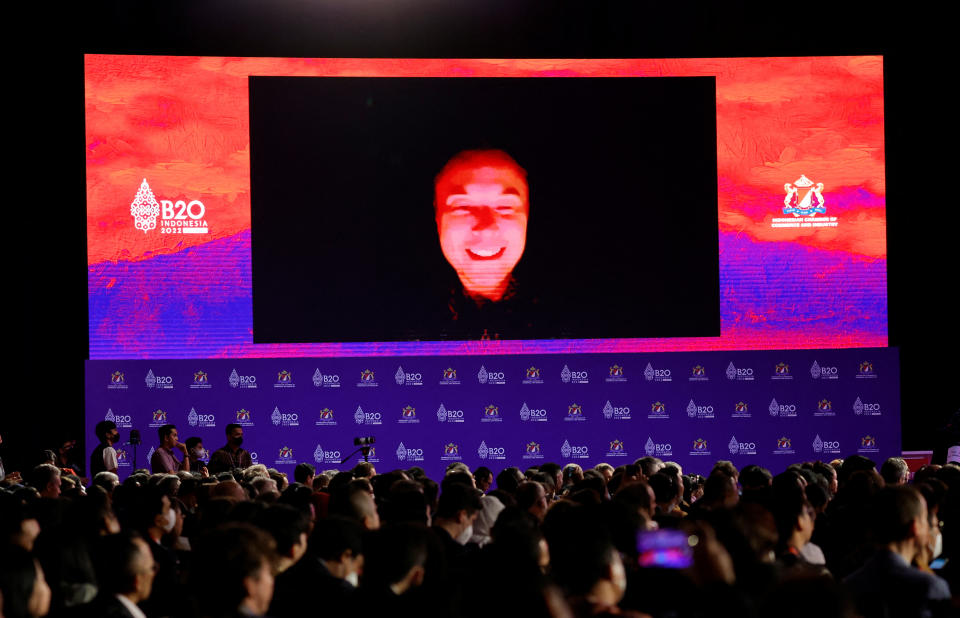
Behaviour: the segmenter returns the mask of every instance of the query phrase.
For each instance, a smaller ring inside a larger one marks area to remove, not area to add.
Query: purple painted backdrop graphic
[[[838,458],[859,452],[877,461],[900,453],[900,427],[898,351],[889,347],[835,350],[483,356],[88,361],[86,367],[86,443],[97,444],[92,428],[104,418],[116,421],[124,442],[133,428],[141,430],[144,440],[136,452],[125,442],[118,448],[122,477],[145,465],[158,442],[155,428],[167,423],[177,424],[181,440],[198,435],[209,452],[223,446],[225,425],[236,422],[245,428],[245,445],[257,462],[290,473],[298,462],[312,462],[319,470],[351,467],[358,459],[339,464],[353,449],[354,436],[376,437],[370,457],[380,471],[421,465],[436,479],[453,460],[497,470],[513,465],[524,468],[546,462],[623,465],[648,454],[681,463],[685,471],[707,473],[715,460],[729,459],[739,466],[758,464],[777,472],[795,461]]]

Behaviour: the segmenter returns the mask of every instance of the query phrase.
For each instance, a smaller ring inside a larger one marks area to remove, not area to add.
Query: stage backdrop
[[[156,428],[166,423],[176,424],[181,440],[198,435],[209,452],[222,447],[227,423],[241,423],[253,460],[289,474],[298,462],[312,462],[319,470],[350,467],[359,460],[339,461],[353,450],[353,437],[372,436],[377,440],[370,457],[380,471],[421,465],[432,478],[440,478],[448,463],[459,460],[474,468],[483,464],[496,471],[508,466],[528,467],[546,462],[623,465],[648,454],[679,462],[687,472],[708,473],[714,461],[729,458],[739,467],[757,463],[777,473],[793,462],[863,454],[878,462],[900,453],[900,427],[898,350],[889,348],[831,350],[618,354],[200,360],[88,361],[86,369],[86,444],[95,445],[94,424],[106,418],[118,423],[124,443],[118,447],[121,477],[146,464],[158,443]],[[130,429],[140,429],[144,442],[136,451],[127,443]]]

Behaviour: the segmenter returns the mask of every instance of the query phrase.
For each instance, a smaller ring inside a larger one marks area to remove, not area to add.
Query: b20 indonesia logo
[[[157,218],[161,219],[159,227],[162,234],[208,234],[208,225],[205,219],[205,205],[199,200],[172,200],[162,199],[158,201],[145,178],[144,178],[130,206],[130,213],[134,220],[135,228],[146,233],[157,228]]]

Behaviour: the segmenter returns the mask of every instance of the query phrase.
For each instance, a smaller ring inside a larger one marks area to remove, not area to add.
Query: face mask
[[[243,441],[243,436],[236,438],[232,438],[231,442],[234,446],[239,447],[242,445]]]
[[[935,559],[939,557],[943,550],[943,538],[941,533],[937,532],[935,540],[932,548],[931,549],[932,555],[931,559]]]
[[[176,519],[176,514],[173,509],[169,509],[167,513],[166,520],[162,527],[165,533],[168,533],[172,531],[175,525]]]
[[[206,457],[206,450],[201,448],[197,448],[199,449],[193,449],[192,453],[195,458],[200,459],[205,459]]]
[[[359,583],[359,578],[357,572],[350,572],[343,578],[354,587],[358,587]]]
[[[464,545],[469,542],[473,535],[473,527],[472,523],[458,535],[455,540],[458,544]]]

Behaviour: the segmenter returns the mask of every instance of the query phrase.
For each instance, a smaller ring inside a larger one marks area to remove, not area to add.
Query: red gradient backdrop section
[[[87,209],[91,358],[129,357],[353,355],[737,349],[885,346],[887,341],[883,83],[882,57],[841,57],[641,60],[307,59],[128,56],[89,55],[85,59]],[[271,75],[393,77],[575,77],[715,76],[717,92],[718,211],[720,244],[721,336],[716,338],[521,342],[259,345],[252,344],[251,287],[249,272],[250,191],[247,77]],[[129,207],[144,179],[158,200],[203,202],[208,232],[200,235],[136,230]],[[774,219],[783,217],[784,185],[803,177],[824,185],[826,212],[815,221],[836,217],[836,227],[773,227]],[[197,286],[197,279],[219,272],[221,277]]]

